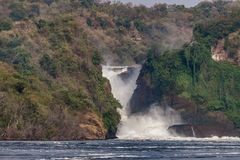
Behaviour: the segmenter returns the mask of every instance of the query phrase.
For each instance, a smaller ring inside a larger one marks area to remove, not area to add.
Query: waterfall
[[[165,111],[159,105],[155,104],[151,105],[149,111],[145,113],[140,113],[136,115],[129,115],[129,106],[128,104],[136,88],[136,81],[139,75],[142,66],[102,66],[103,72],[103,76],[109,79],[112,88],[112,92],[115,98],[120,102],[123,107],[119,112],[121,116],[121,121],[118,127],[117,137],[121,139],[163,139],[168,138],[173,136],[168,132],[168,127],[172,125],[177,123],[181,123],[181,119],[179,115],[174,110],[167,106]]]

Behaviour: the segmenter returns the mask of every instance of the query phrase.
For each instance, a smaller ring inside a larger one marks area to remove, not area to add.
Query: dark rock
[[[168,130],[178,133],[176,134],[184,135],[188,137],[193,137],[193,130],[195,131],[196,137],[205,138],[203,137],[220,136],[218,137],[227,136],[239,136],[240,134],[239,130],[235,128],[234,129],[234,125],[223,112],[219,111],[215,112],[211,112],[204,109],[205,107],[198,106],[198,105],[185,98],[179,97],[168,97],[167,100],[169,106],[176,110],[180,113],[183,120],[186,124],[187,125],[179,125],[171,126]]]
[[[195,125],[185,124],[183,125],[176,125],[169,127],[169,131],[174,134],[176,133],[180,135],[188,137],[192,137],[203,138],[216,136],[220,137],[229,136],[235,137],[240,135],[240,133],[239,131],[234,129],[235,128],[227,128],[224,126],[203,125]]]
[[[128,81],[131,77],[132,76],[135,69],[135,68],[130,67],[126,69],[128,70],[127,71],[120,74],[119,75],[124,82],[128,82]]]
[[[130,105],[131,113],[133,113],[144,112],[148,110],[151,104],[157,102],[158,98],[159,99],[158,95],[155,91],[151,86],[150,84],[150,80],[145,76],[144,77],[144,73],[141,72],[137,81],[137,87],[134,92],[130,101]]]

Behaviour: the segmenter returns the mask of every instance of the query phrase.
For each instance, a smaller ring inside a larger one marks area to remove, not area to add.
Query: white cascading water
[[[164,110],[160,107],[155,104],[152,105],[147,113],[141,113],[137,115],[128,115],[129,107],[128,103],[131,98],[133,93],[136,88],[136,81],[139,75],[142,66],[119,66],[121,67],[115,66],[102,66],[103,70],[103,76],[109,79],[112,88],[112,92],[115,98],[119,100],[123,108],[119,111],[121,115],[121,122],[118,128],[117,137],[121,139],[164,139],[169,138],[173,136],[167,131],[168,127],[172,125],[181,123],[181,119],[175,111],[168,107],[168,109]],[[133,69],[128,78],[124,80],[120,75],[128,72],[128,68]]]

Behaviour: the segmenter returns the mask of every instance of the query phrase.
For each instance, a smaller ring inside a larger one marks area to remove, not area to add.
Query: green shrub
[[[225,109],[225,106],[223,102],[218,100],[213,100],[215,101],[210,101],[208,104],[208,109],[212,111],[221,111]]]
[[[55,62],[48,54],[44,54],[40,60],[39,63],[42,69],[44,70],[50,75],[55,78],[56,78],[58,74],[57,71],[57,66]]]
[[[33,69],[33,68],[30,64],[31,55],[30,54],[25,52],[26,51],[23,51],[17,54],[15,60],[14,58],[13,64],[16,66],[14,66],[17,71],[24,74],[31,74]]]
[[[14,57],[16,53],[14,52],[10,52],[9,50],[0,48],[0,61],[7,62],[7,63],[11,63],[12,58]]]
[[[15,21],[19,21],[27,17],[28,16],[27,12],[28,13],[23,7],[22,5],[16,4],[12,4],[9,8],[12,10],[9,16],[10,16],[11,19]]]
[[[43,29],[48,26],[48,22],[42,19],[41,19],[37,22],[35,22],[35,23],[39,30],[40,28],[40,30]]]
[[[22,42],[21,38],[17,37],[15,37],[11,39],[1,38],[0,39],[0,60],[8,63],[12,63],[14,61],[17,54],[20,53],[24,52],[22,48],[21,50],[19,47],[20,46]]]
[[[87,8],[89,8],[93,6],[95,1],[96,0],[80,0],[81,5],[82,5]]]
[[[238,110],[238,109],[240,105],[240,103],[239,99],[237,99],[232,96],[231,96],[228,95],[224,97],[224,102],[226,106],[226,109],[229,109]]]
[[[191,87],[191,81],[192,83],[191,79],[191,75],[190,77],[187,73],[181,73],[177,75],[176,80],[177,86],[182,90],[186,90],[190,85]]]
[[[97,20],[101,27],[102,28],[104,29],[108,27],[109,26],[109,22],[104,18],[103,17],[99,17],[95,20]]]
[[[116,23],[116,26],[119,27],[123,27],[127,29],[129,29],[131,26],[131,21],[130,20],[126,18],[127,19],[119,18],[118,18],[115,23]]]
[[[7,31],[12,29],[13,25],[11,20],[7,19],[1,19],[0,22],[0,31]]]
[[[11,48],[15,48],[21,45],[22,43],[22,38],[21,38],[17,36],[13,38],[9,41],[8,42],[6,47]]]
[[[89,27],[93,27],[93,21],[89,16],[86,21],[86,22]]]
[[[142,20],[138,19],[134,21],[134,25],[139,32],[143,32],[146,31],[146,26]]]
[[[90,107],[90,105],[87,100],[87,98],[80,90],[78,91],[76,90],[66,89],[61,91],[61,96],[63,97],[61,97],[65,104],[69,106],[72,109],[78,110],[85,109],[88,107]]]
[[[240,112],[238,111],[228,111],[227,114],[228,118],[232,121],[233,121],[233,122],[235,126],[235,127],[240,128]]]
[[[62,70],[60,71],[68,74],[72,74],[72,76],[77,75],[75,74],[79,72],[79,70],[80,64],[77,58],[78,57],[72,56],[67,55],[65,54],[61,54],[63,55],[59,55],[56,60],[58,61],[59,70]]]
[[[102,63],[103,59],[100,53],[96,51],[95,51],[92,58],[92,63],[95,65],[100,65]]]

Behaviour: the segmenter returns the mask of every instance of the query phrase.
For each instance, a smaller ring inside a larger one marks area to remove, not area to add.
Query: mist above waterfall
[[[118,128],[117,137],[121,139],[153,139],[157,138],[159,139],[168,138],[172,136],[168,131],[168,127],[174,124],[181,122],[181,118],[174,110],[169,107],[161,107],[157,104],[153,104],[147,112],[131,115],[129,115],[129,102],[136,88],[136,82],[140,72],[142,66],[103,66],[103,76],[109,79],[112,88],[112,92],[115,98],[119,100],[123,108],[119,111],[121,115],[121,122]]]

